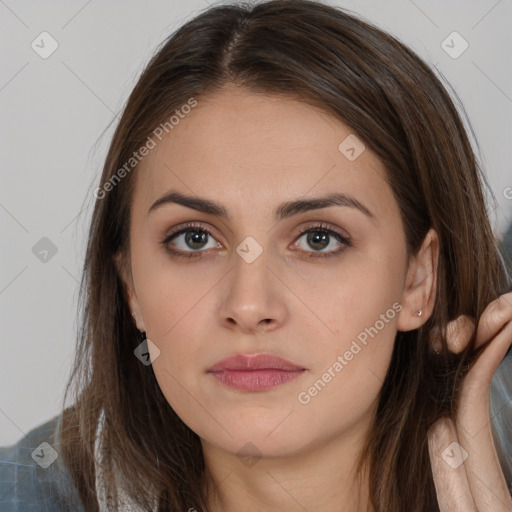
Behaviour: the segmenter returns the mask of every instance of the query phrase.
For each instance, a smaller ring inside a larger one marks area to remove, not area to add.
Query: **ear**
[[[114,255],[113,260],[118,274],[123,284],[123,287],[125,291],[125,298],[136,324],[138,330],[144,332],[146,331],[145,325],[141,313],[138,299],[134,289],[133,279],[131,269],[131,263],[129,257],[126,257],[124,253],[119,252]]]
[[[415,256],[410,259],[407,275],[401,302],[403,309],[399,312],[397,327],[399,331],[408,331],[416,329],[422,326],[428,319],[431,315],[435,305],[437,275],[439,252],[439,238],[435,230],[430,229],[425,238],[421,248]],[[417,313],[422,312],[420,317]]]

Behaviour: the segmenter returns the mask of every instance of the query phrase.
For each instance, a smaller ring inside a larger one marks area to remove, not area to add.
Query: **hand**
[[[488,344],[479,355],[462,382],[459,410],[454,421],[443,417],[430,428],[428,435],[429,450],[440,512],[512,512],[512,502],[493,442],[490,419],[490,386],[494,374],[512,344],[512,293],[507,293],[489,304],[482,316],[477,328],[476,349]],[[474,329],[474,323],[468,316],[461,316],[447,326],[447,342],[451,351],[458,353],[464,348]]]

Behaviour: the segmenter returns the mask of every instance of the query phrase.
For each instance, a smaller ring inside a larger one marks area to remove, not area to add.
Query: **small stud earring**
[[[420,310],[415,314],[419,317],[423,316],[422,315],[422,310]]]

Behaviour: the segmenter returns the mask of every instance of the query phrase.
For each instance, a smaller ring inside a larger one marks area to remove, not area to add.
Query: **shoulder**
[[[56,434],[60,425],[61,415],[57,415],[47,422],[36,427],[29,432],[14,445],[0,447],[0,512],[62,512],[72,510],[83,512],[83,508],[69,474],[59,455],[59,446],[56,440]]]

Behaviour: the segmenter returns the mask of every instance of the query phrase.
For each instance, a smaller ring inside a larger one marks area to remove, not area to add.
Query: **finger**
[[[499,297],[488,305],[482,314],[478,325],[475,349],[483,345],[495,337],[498,333],[508,322],[512,321],[512,291]]]
[[[469,484],[475,504],[480,512],[510,512],[512,508],[512,500],[500,465],[493,438],[490,420],[490,383],[495,372],[512,342],[512,322],[510,322],[491,342],[478,357],[474,365],[464,379],[461,390],[460,403],[456,419],[456,428],[459,441],[469,455],[464,463]]]
[[[481,395],[485,393],[488,398],[488,389],[483,389],[487,386],[489,388],[495,372],[505,357],[509,348],[512,344],[512,318],[503,326],[498,328],[500,323],[495,322],[494,327],[497,333],[489,344],[478,356],[464,380],[463,389],[466,388],[466,393],[476,388],[476,392],[480,391]],[[502,311],[496,311],[497,315],[503,318]],[[489,319],[485,326],[490,326],[493,322]],[[509,313],[512,317],[512,306]]]
[[[472,335],[475,328],[475,323],[473,319],[466,315],[462,315],[448,324],[446,330],[446,338],[449,350],[454,353],[459,353],[463,351]]]
[[[459,353],[464,349],[473,333],[475,327],[475,323],[472,318],[466,315],[461,315],[456,319],[448,323],[443,331],[446,339],[449,350],[454,353]],[[442,347],[442,339],[441,330],[436,326],[432,329],[431,336],[431,344],[435,351],[439,352]]]
[[[428,441],[431,464],[440,512],[479,512],[471,495],[471,491],[463,462],[466,452],[458,443],[457,434],[453,422],[447,418],[440,418],[431,428],[428,433]]]

